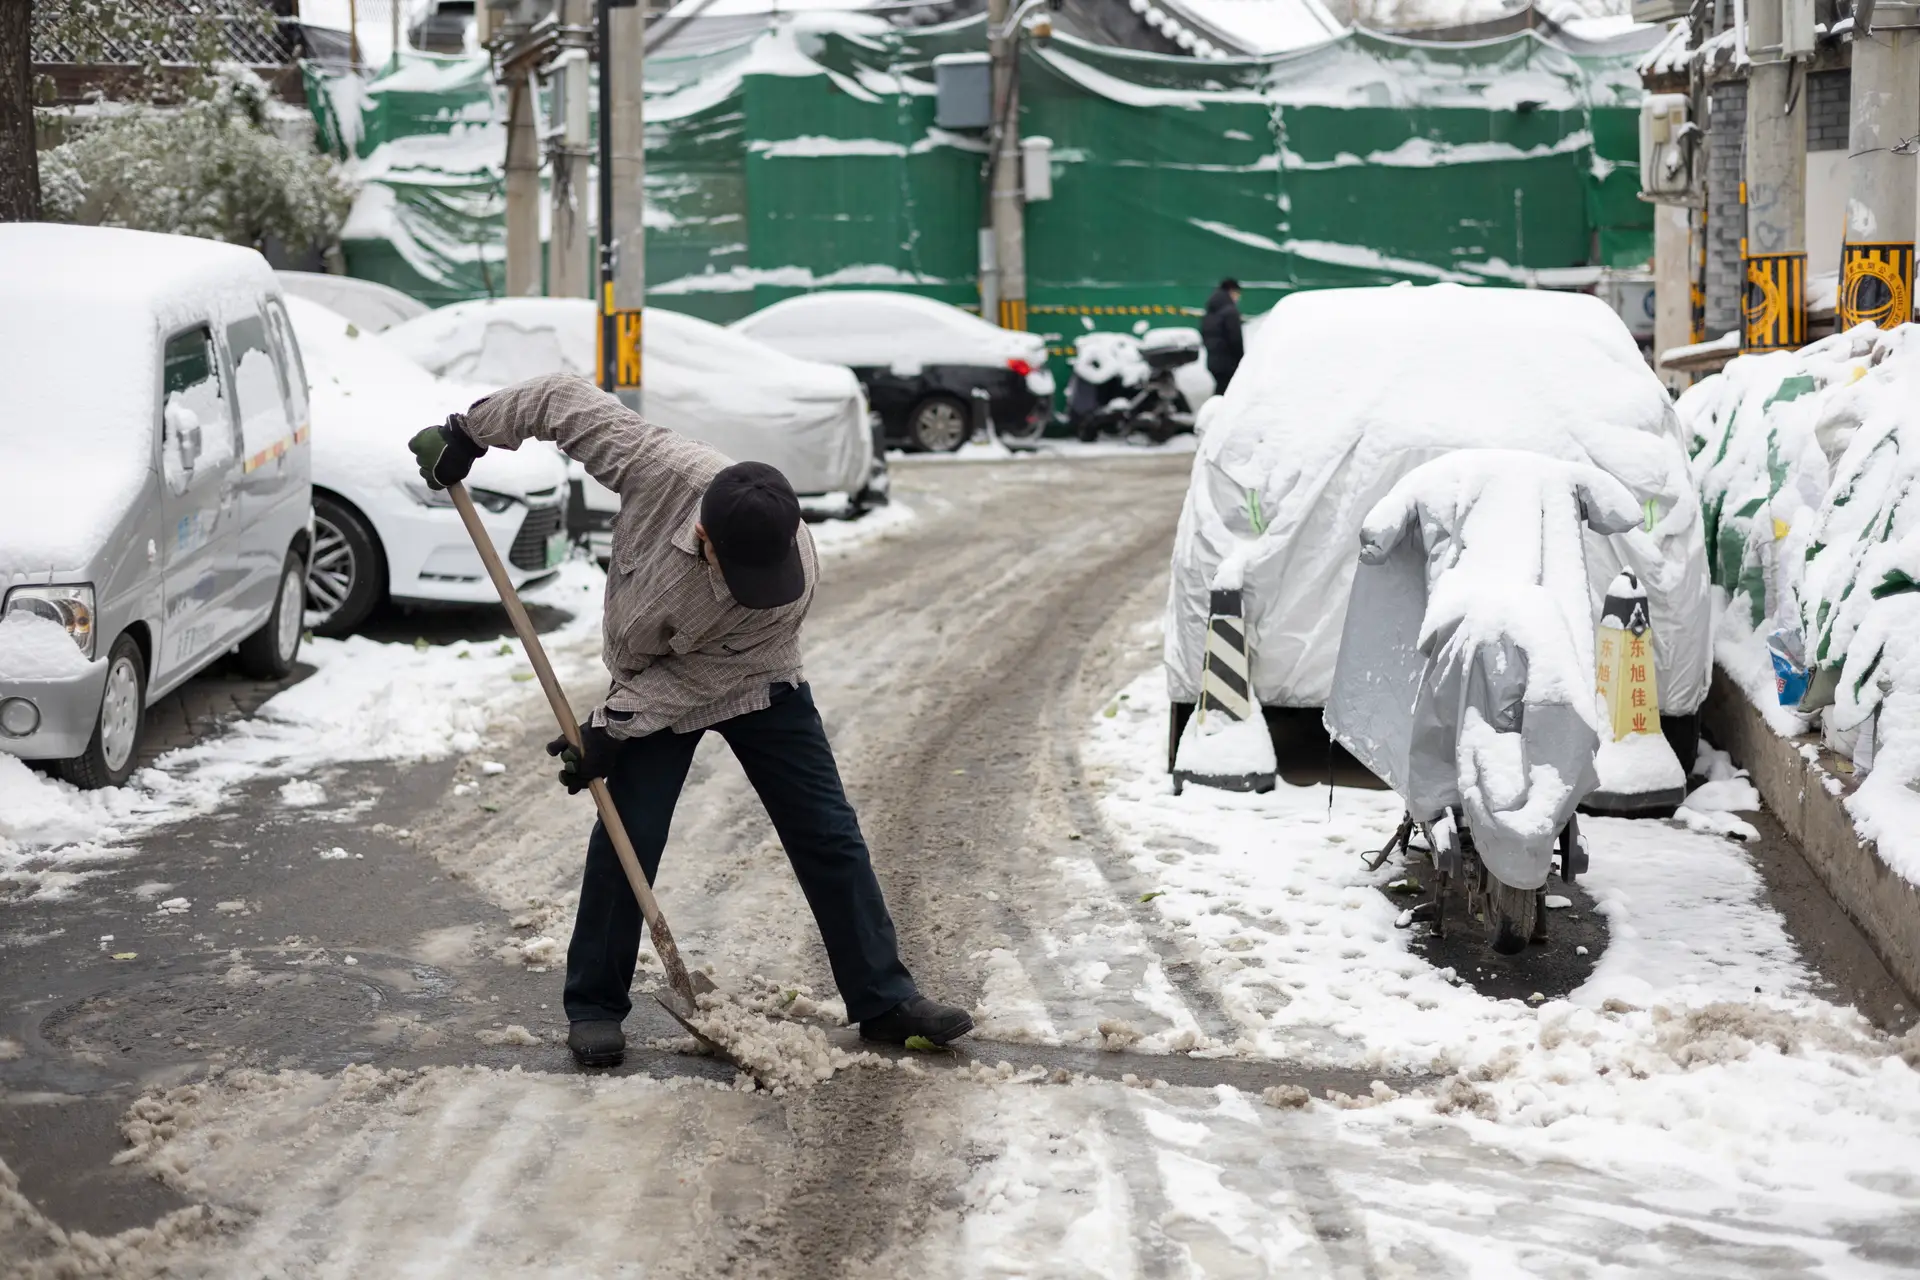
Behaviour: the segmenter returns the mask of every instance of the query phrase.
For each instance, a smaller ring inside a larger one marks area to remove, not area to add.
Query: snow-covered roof
[[[94,227],[0,223],[0,383],[6,386],[6,410],[0,422],[0,568],[76,568],[137,493],[152,465],[151,440],[157,417],[161,339],[196,320],[220,325],[240,310],[257,311],[259,298],[279,292],[264,258],[251,250],[209,240]],[[73,484],[48,483],[71,476]]]
[[[1321,43],[1342,33],[1346,27],[1318,0],[1128,0],[1132,7],[1155,26],[1154,10],[1163,14],[1168,36],[1198,56],[1208,56],[1208,50],[1224,45],[1223,53],[1263,54],[1285,52]],[[1194,31],[1201,43],[1191,47],[1184,45],[1180,32],[1182,28]]]

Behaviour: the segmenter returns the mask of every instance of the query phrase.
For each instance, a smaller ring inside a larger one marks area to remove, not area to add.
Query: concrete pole
[[[1806,343],[1806,115],[1805,71],[1783,56],[1783,0],[1749,0],[1749,52],[1753,61],[1746,88],[1745,149],[1745,236],[1743,247],[1746,280],[1741,346],[1750,351],[1796,349]],[[1790,93],[1794,97],[1792,113],[1788,111]]]
[[[983,303],[991,297],[995,314],[985,317],[1008,329],[1023,330],[1027,327],[1027,295],[1024,259],[1024,210],[1021,187],[1021,155],[1018,120],[1018,67],[1019,45],[1017,31],[1001,35],[1015,0],[988,0],[989,51],[992,62],[993,125],[990,134],[992,163],[989,175],[994,287],[990,296],[983,288]]]
[[[508,111],[508,127],[505,169],[506,231],[506,296],[538,296],[541,291],[539,194],[540,151],[535,101],[524,62],[509,74],[504,82]]]
[[[547,293],[554,297],[591,297],[587,230],[589,225],[590,167],[586,156],[585,115],[590,94],[589,65],[575,33],[591,29],[590,0],[561,0],[559,10],[566,52],[553,86],[565,99],[557,145],[551,148],[551,209]]]
[[[1655,267],[1655,330],[1653,346],[1656,359],[1664,351],[1692,342],[1691,271],[1691,210],[1682,205],[1656,204],[1652,206],[1654,222]],[[1663,382],[1672,390],[1684,390],[1691,382],[1690,375],[1662,370],[1658,372]]]
[[[1912,319],[1916,222],[1916,159],[1911,150],[1896,150],[1920,133],[1920,28],[1876,29],[1852,41],[1851,124],[1848,166],[1848,198],[1836,321],[1842,329],[1869,320],[1887,329]]]
[[[614,305],[617,311],[644,313],[645,298],[644,169],[644,106],[643,77],[646,26],[644,5],[611,9],[611,57],[612,112],[610,177],[615,254],[613,265]],[[635,366],[631,380],[622,377],[615,393],[636,412],[642,408],[640,369]]]

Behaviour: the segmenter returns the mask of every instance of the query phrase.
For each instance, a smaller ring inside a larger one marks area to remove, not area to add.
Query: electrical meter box
[[[985,52],[939,54],[933,61],[936,89],[936,126],[943,129],[964,130],[985,130],[992,124],[991,60]]]
[[[1050,200],[1052,196],[1051,168],[1052,140],[1038,135],[1020,138],[1022,158],[1022,183],[1024,199],[1028,203]]]
[[[1650,197],[1676,199],[1687,195],[1692,189],[1693,127],[1690,121],[1690,100],[1685,94],[1649,94],[1643,99],[1639,121],[1641,191]]]

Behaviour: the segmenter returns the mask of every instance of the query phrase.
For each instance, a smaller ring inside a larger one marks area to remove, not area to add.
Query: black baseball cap
[[[741,462],[721,470],[709,484],[701,503],[700,522],[713,546],[728,590],[739,604],[750,609],[773,609],[796,602],[806,592],[805,573],[797,538],[801,516],[797,497],[785,476],[774,466],[758,462]]]

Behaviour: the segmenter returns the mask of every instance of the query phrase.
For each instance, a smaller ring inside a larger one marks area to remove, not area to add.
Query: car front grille
[[[547,569],[547,540],[562,529],[564,508],[560,505],[530,508],[511,547],[508,557],[511,564],[523,570],[538,571]]]

